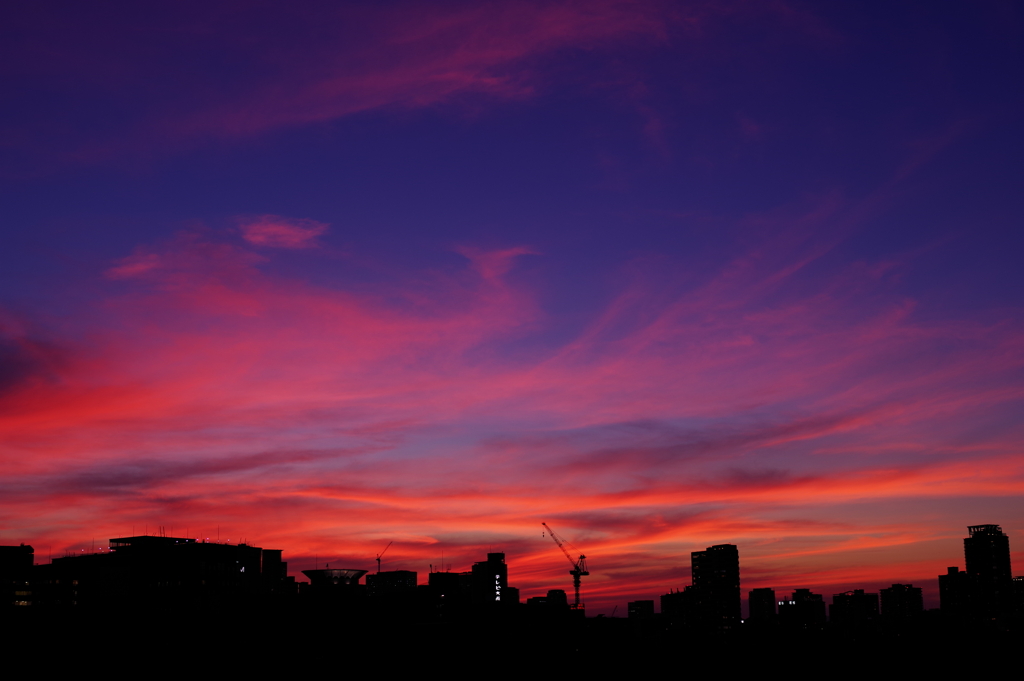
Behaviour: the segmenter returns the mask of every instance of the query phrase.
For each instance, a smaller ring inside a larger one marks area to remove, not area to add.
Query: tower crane
[[[376,556],[377,568],[378,575],[381,571],[381,558],[390,546],[392,545],[393,541],[392,541]]]
[[[550,535],[553,540],[563,552],[574,568],[569,573],[573,576],[574,594],[574,604],[570,607],[574,610],[583,610],[585,606],[581,603],[580,596],[581,576],[589,576],[586,563],[586,556],[581,553],[577,560],[573,558],[566,546],[577,552],[579,551],[566,540],[558,535],[543,521],[542,524]]]

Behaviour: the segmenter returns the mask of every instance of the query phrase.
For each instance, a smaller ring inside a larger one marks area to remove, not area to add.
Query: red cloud
[[[72,548],[81,537],[116,536],[148,523],[196,533],[203,524],[287,550],[296,569],[317,554],[364,567],[388,540],[397,539],[394,565],[423,571],[441,557],[462,569],[492,547],[508,550],[515,581],[531,595],[566,584],[564,558],[540,536],[540,521],[547,520],[591,556],[590,604],[611,604],[625,597],[615,574],[635,570],[635,596],[654,596],[685,581],[689,551],[722,542],[739,543],[748,586],[843,586],[856,578],[881,579],[881,555],[898,580],[919,580],[927,566],[917,554],[931,550],[938,571],[959,558],[958,532],[979,513],[1014,528],[1024,487],[1023,439],[1013,407],[1024,395],[1014,377],[1024,364],[1024,329],[1016,318],[918,319],[914,304],[888,292],[872,267],[858,265],[795,282],[805,263],[827,250],[811,227],[765,241],[698,286],[672,292],[660,277],[623,282],[620,295],[573,339],[549,339],[541,301],[504,278],[524,247],[492,252],[466,250],[473,266],[454,274],[416,275],[382,290],[354,292],[273,275],[269,262],[239,247],[193,234],[121,262],[121,274],[138,274],[140,283],[50,331],[69,349],[52,362],[25,322],[4,320],[0,430],[5,446],[0,497],[9,539]],[[918,509],[910,528],[891,519],[906,508]],[[508,341],[544,339],[533,352]],[[970,499],[970,519],[957,509]]]
[[[274,215],[262,215],[255,219],[242,221],[239,227],[245,240],[254,245],[268,247],[276,247],[294,249],[310,248],[316,246],[317,238],[328,230],[328,225],[314,220],[290,218]]]

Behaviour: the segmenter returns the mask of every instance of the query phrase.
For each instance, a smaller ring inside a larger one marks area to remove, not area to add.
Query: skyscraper
[[[737,629],[740,625],[741,607],[740,577],[738,551],[735,545],[726,544],[712,546],[703,551],[691,552],[691,560],[693,588],[700,592],[700,611],[701,628],[710,631],[724,632]]]
[[[964,539],[966,570],[970,578],[972,608],[976,616],[985,620],[1000,619],[1008,616],[1011,612],[1013,586],[1009,542],[1008,536],[1003,533],[999,525],[986,525],[969,526],[969,537]]]

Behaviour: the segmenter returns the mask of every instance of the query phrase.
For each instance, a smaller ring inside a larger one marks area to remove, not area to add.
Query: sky
[[[522,598],[571,587],[570,564],[542,529],[544,521],[588,556],[587,613],[606,613],[689,584],[689,552],[725,542],[739,546],[742,588],[810,589],[827,594],[913,582],[937,608],[937,575],[962,562],[966,525],[996,523],[1009,535],[1017,572],[1024,572],[1024,237],[1023,233],[1024,6],[1011,2],[518,1],[514,2],[347,2],[7,3],[0,14],[0,543],[32,543],[38,559],[91,550],[113,537],[158,532],[283,549],[292,574],[323,564],[368,569],[390,541],[383,569],[467,569],[489,551],[504,551]]]

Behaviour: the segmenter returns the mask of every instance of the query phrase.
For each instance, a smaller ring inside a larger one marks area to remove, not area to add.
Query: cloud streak
[[[442,548],[466,563],[497,542],[511,551],[524,588],[543,591],[558,581],[558,556],[532,535],[543,519],[574,538],[602,568],[591,584],[592,601],[622,596],[608,580],[643,556],[637,588],[667,589],[666,576],[685,577],[688,551],[725,540],[751,547],[750,569],[775,583],[843,583],[824,562],[856,551],[914,544],[876,519],[829,521],[829,509],[842,504],[886,506],[988,498],[990,509],[1024,493],[1021,429],[1011,414],[1023,396],[1014,378],[1024,365],[1024,332],[1014,318],[917,319],[915,302],[891,293],[874,268],[858,263],[824,273],[810,266],[829,252],[806,233],[757,243],[698,286],[652,291],[652,279],[622,279],[620,291],[577,337],[528,355],[503,353],[507,339],[541,336],[550,323],[538,292],[519,290],[508,278],[528,247],[465,250],[469,267],[357,293],[276,275],[243,229],[244,247],[214,233],[192,233],[139,250],[107,271],[118,291],[57,333],[72,351],[60,355],[30,339],[29,326],[11,324],[3,345],[0,431],[4,441],[2,522],[26,539],[70,546],[77,531],[123,533],[124,525],[165,524],[169,514],[194,528],[214,518],[237,533],[286,548],[300,563],[313,553],[358,559],[387,536],[407,544],[394,558],[422,570]],[[809,531],[821,547],[806,555],[799,547]],[[311,233],[319,222],[272,222]],[[811,556],[803,569],[785,563],[794,555]],[[635,301],[664,301],[638,315]]]
[[[425,6],[411,2],[391,2],[365,7],[328,5],[298,9],[275,17],[265,10],[243,18],[236,12],[202,6],[181,6],[168,13],[157,9],[128,19],[120,12],[69,13],[58,20],[26,9],[21,30],[10,37],[10,76],[16,83],[71,79],[79,86],[63,93],[76,108],[102,107],[109,115],[89,127],[73,126],[52,111],[17,112],[7,126],[5,138],[18,147],[26,143],[32,158],[91,164],[112,159],[175,153],[217,140],[238,140],[296,127],[322,124],[369,111],[406,111],[449,105],[473,108],[482,102],[530,99],[547,80],[540,63],[569,50],[589,52],[639,44],[665,43],[670,26],[696,26],[708,12],[701,3],[681,8],[668,3],[564,0],[557,2],[452,2]],[[182,40],[188,41],[188,57],[182,60]],[[221,61],[225,51],[232,56],[227,64]]]
[[[240,222],[239,228],[245,241],[256,246],[292,249],[305,249],[317,246],[317,238],[328,231],[328,225],[314,220],[289,218],[275,215],[264,215],[254,219],[247,219]]]

